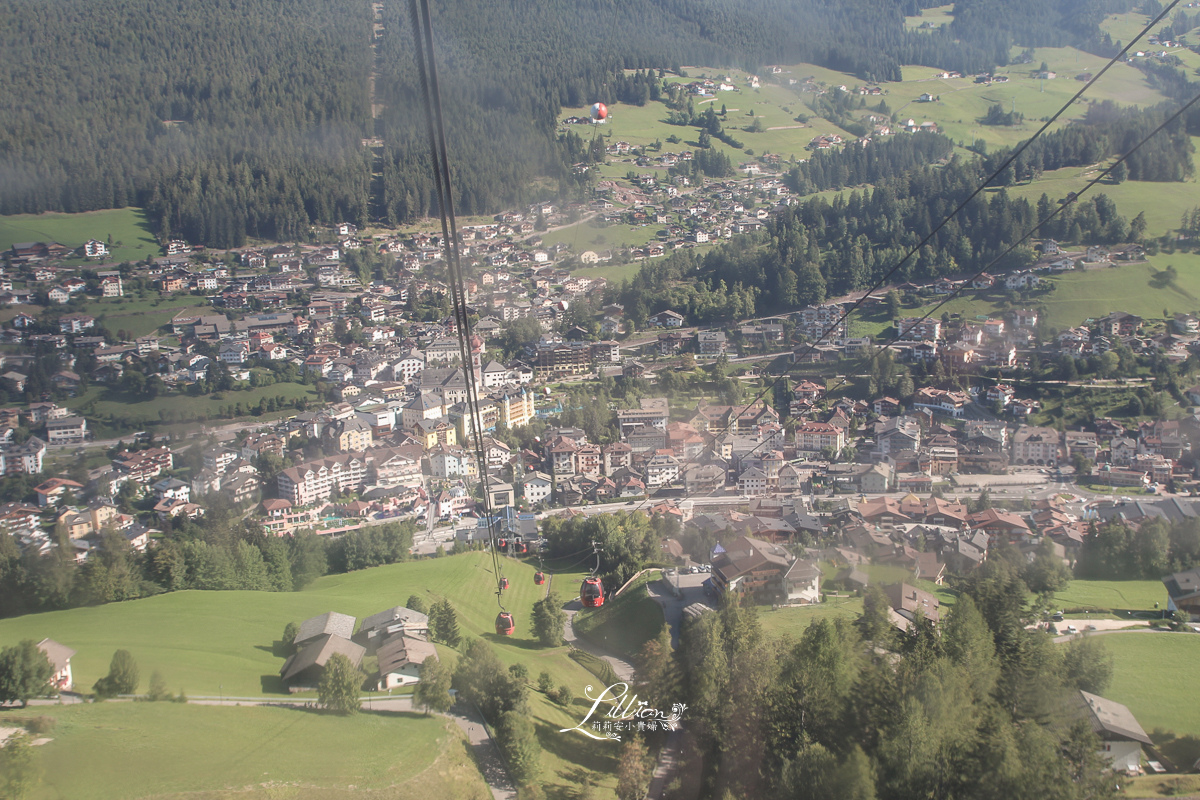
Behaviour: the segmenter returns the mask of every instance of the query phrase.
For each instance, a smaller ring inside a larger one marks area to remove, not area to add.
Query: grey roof
[[[1177,603],[1182,600],[1200,596],[1200,567],[1196,567],[1189,570],[1172,574],[1162,579],[1171,598]]]
[[[294,640],[295,644],[302,644],[325,634],[331,634],[339,636],[348,640],[354,634],[355,617],[334,612],[329,612],[306,620],[302,623]]]
[[[1093,731],[1103,739],[1111,740],[1115,739],[1136,741],[1149,745],[1154,744],[1125,705],[1080,690],[1080,695],[1087,711],[1088,719]]]
[[[422,664],[430,657],[437,659],[437,654],[434,645],[427,641],[406,636],[402,634],[397,634],[388,638],[380,647],[377,652],[379,674],[383,676],[398,671],[408,664]]]
[[[67,667],[72,656],[76,655],[75,651],[49,638],[46,638],[37,644],[38,649],[45,653],[48,659],[51,663],[56,673],[62,671]]]
[[[814,577],[818,577],[822,574],[815,561],[803,559],[797,559],[787,571],[786,578],[797,581],[811,581]]]
[[[364,619],[361,624],[360,631],[369,631],[390,625],[396,622],[419,627],[428,627],[428,615],[399,605],[374,614]]]
[[[366,649],[342,636],[330,634],[323,634],[288,659],[281,670],[282,679],[286,682],[310,667],[317,666],[323,667],[334,654],[340,653],[348,657],[355,666],[360,665]]]

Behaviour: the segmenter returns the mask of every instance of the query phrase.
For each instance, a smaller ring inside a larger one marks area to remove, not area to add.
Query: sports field
[[[259,707],[219,707],[165,703],[111,703],[41,708],[35,711],[57,719],[50,742],[35,751],[43,769],[44,784],[32,797],[95,800],[153,797],[245,798],[249,800],[385,797],[407,800],[475,800],[490,796],[457,728],[442,718],[413,714],[365,713],[349,718],[295,709]],[[6,716],[28,716],[28,712],[0,713],[0,726]]]
[[[160,254],[159,245],[151,232],[143,211],[138,208],[129,208],[88,212],[73,214],[52,213],[0,216],[0,250],[7,250],[16,242],[54,241],[75,249],[93,238],[106,243],[111,235],[112,243],[107,261],[116,262],[141,260]]]

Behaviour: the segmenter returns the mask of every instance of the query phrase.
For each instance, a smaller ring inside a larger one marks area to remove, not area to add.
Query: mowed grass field
[[[0,217],[0,250],[7,250],[16,242],[54,241],[72,248],[79,247],[93,238],[106,243],[110,234],[113,242],[107,261],[116,262],[141,260],[159,254],[159,247],[141,208],[129,208],[71,214],[53,213],[16,215]]]
[[[544,589],[533,584],[534,566],[505,557],[501,564],[511,583],[504,602],[519,618],[515,637],[495,637],[494,624],[497,609],[491,557],[483,553],[470,553],[438,559],[425,559],[317,579],[305,591],[284,593],[183,591],[120,603],[0,620],[0,643],[7,645],[23,639],[50,637],[78,651],[72,662],[76,684],[85,691],[106,672],[114,649],[129,649],[138,661],[145,682],[153,671],[160,670],[171,689],[197,695],[256,697],[279,692],[276,677],[284,659],[274,653],[284,625],[334,610],[361,618],[392,606],[403,605],[413,593],[431,601],[448,596],[456,608],[463,633],[497,641],[501,653],[523,652],[535,647],[529,628],[529,611]],[[563,577],[555,588],[563,597],[577,595],[578,581]]]
[[[534,682],[543,670],[550,674],[555,686],[570,686],[578,699],[568,708],[557,706],[535,691],[530,693],[530,709],[543,749],[543,788],[552,800],[573,800],[582,773],[595,774],[600,797],[615,788],[617,744],[601,746],[578,734],[558,734],[559,729],[574,727],[587,712],[582,690],[596,678],[568,657],[569,647],[543,648],[533,636],[530,623],[532,606],[547,589],[532,582],[536,566],[504,557],[501,568],[511,583],[504,596],[505,607],[516,616],[516,635],[507,638],[493,633],[497,608],[491,555],[482,552],[435,559],[428,559],[321,578],[304,591],[291,593],[182,591],[129,602],[34,615],[0,621],[0,647],[25,639],[53,638],[78,651],[72,662],[77,685],[86,692],[106,672],[114,650],[129,649],[139,664],[144,690],[153,671],[160,671],[172,691],[184,690],[190,696],[260,697],[283,696],[277,673],[284,662],[277,645],[284,626],[332,610],[362,618],[391,606],[404,604],[412,593],[424,597],[428,603],[446,596],[454,604],[463,635],[489,640],[504,665],[524,664]],[[553,588],[565,601],[577,596],[581,573],[572,571],[556,574],[552,563],[545,565]],[[457,652],[439,645],[439,655],[453,666]],[[397,737],[394,747],[404,748],[404,737]]]
[[[764,606],[758,606],[759,619],[765,633],[774,638],[790,637],[798,640],[810,623],[819,619],[834,619],[841,618],[851,621],[862,615],[863,603],[861,598],[836,598],[823,603],[774,609]]]
[[[1156,730],[1173,732],[1177,737],[1200,737],[1200,695],[1191,690],[1200,658],[1200,635],[1188,634],[1128,632],[1104,635],[1099,639],[1113,656],[1114,667],[1112,682],[1104,696],[1128,706],[1145,731],[1153,736]],[[1178,766],[1190,766],[1190,762]]]
[[[35,709],[57,719],[50,743],[35,750],[43,770],[43,784],[31,797],[39,799],[101,800],[150,797],[244,798],[248,800],[383,797],[410,800],[472,800],[491,796],[458,730],[444,718],[402,713],[365,713],[349,718],[295,709],[258,707],[219,707],[162,703],[106,703]]]
[[[166,297],[150,296],[144,299],[133,296],[118,298],[90,298],[78,312],[94,317],[114,334],[120,330],[126,330],[134,338],[156,332],[181,313],[212,314],[216,312],[206,298],[185,294]]]
[[[920,16],[905,16],[905,26],[911,29],[920,27],[925,21],[936,27],[946,24],[950,24],[953,20],[953,3],[943,6],[923,9]]]
[[[1120,214],[1130,220],[1142,212],[1146,217],[1148,238],[1166,234],[1179,228],[1182,214],[1200,205],[1200,181],[1194,177],[1188,181],[1164,183],[1160,182],[1128,181],[1115,185],[1106,181],[1098,184],[1084,195],[1085,199],[1102,194],[1107,195],[1115,203]],[[1006,191],[1013,197],[1023,197],[1035,204],[1044,192],[1054,202],[1066,197],[1072,192],[1079,192],[1098,172],[1099,168],[1072,167],[1046,172],[1035,182],[1008,187]],[[1200,137],[1192,137],[1193,145],[1197,144]]]
[[[1106,581],[1072,580],[1067,589],[1055,594],[1055,601],[1060,607],[1153,610],[1157,602],[1165,608],[1167,597],[1166,591],[1161,581],[1136,580],[1128,581]]]
[[[206,414],[213,419],[220,413],[220,409],[241,404],[247,417],[262,399],[283,396],[288,403],[299,398],[305,398],[314,403],[317,399],[314,387],[295,383],[277,383],[269,386],[219,393],[222,399],[215,399],[215,395],[193,397],[186,395],[168,394],[132,402],[116,389],[93,386],[83,394],[65,401],[67,407],[81,410],[86,416],[112,420],[135,427],[159,423],[162,419],[160,412],[168,410],[185,416]]]

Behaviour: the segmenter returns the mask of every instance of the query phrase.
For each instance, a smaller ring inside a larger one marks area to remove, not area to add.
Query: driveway
[[[670,628],[672,637],[672,646],[678,648],[684,608],[698,602],[715,608],[714,601],[706,596],[702,587],[705,580],[711,576],[707,573],[691,574],[677,574],[651,583],[647,587],[652,598],[662,607],[665,619]],[[677,596],[671,587],[677,584],[679,593]]]

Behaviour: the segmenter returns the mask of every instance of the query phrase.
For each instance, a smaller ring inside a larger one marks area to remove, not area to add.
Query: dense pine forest
[[[386,2],[378,65],[372,63],[372,7],[361,0],[204,0],[170,5],[140,0],[0,0],[0,83],[7,101],[0,132],[0,213],[91,210],[135,204],[146,206],[160,234],[216,246],[239,245],[248,237],[295,238],[315,222],[366,222],[371,213],[371,156],[360,140],[378,133],[385,139],[380,214],[393,224],[435,211],[426,163],[423,119],[406,2]],[[620,70],[673,68],[688,62],[758,69],[762,64],[812,62],[879,81],[898,78],[903,62],[976,70],[1007,64],[1012,45],[1074,44],[1109,50],[1096,26],[1106,12],[1127,9],[1129,0],[960,0],[954,25],[931,33],[905,31],[902,15],[930,5],[926,0],[855,0],[831,4],[817,0],[594,1],[565,4],[539,0],[451,0],[433,7],[458,202],[464,213],[491,212],[537,193],[569,193],[573,142],[554,140],[554,119],[560,107],[597,100],[647,103],[657,91],[648,80],[629,81]],[[380,126],[371,118],[368,77],[379,66],[376,99],[384,108]]]

